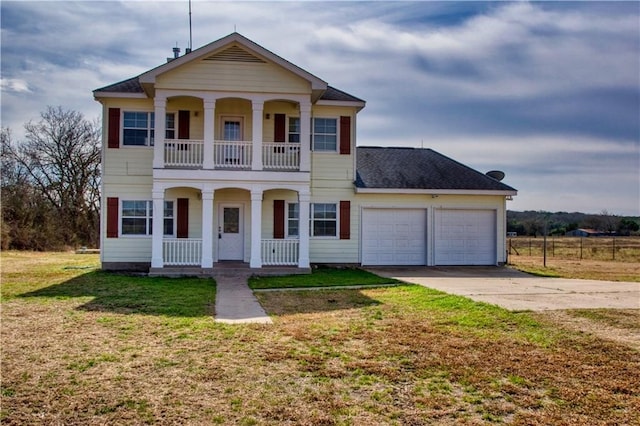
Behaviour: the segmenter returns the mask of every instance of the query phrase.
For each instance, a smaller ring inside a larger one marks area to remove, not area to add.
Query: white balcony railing
[[[168,139],[164,141],[164,161],[166,166],[173,167],[201,167],[203,163],[203,153],[204,143],[202,140],[174,139]]]
[[[299,256],[299,239],[263,239],[261,242],[262,264],[265,265],[297,265]]]
[[[214,168],[251,168],[252,162],[252,154],[253,150],[251,141],[214,141]]]
[[[300,144],[284,143],[265,143],[263,145],[263,165],[264,169],[293,170],[299,169],[300,159]]]
[[[201,168],[204,162],[204,141],[187,139],[166,139],[164,143],[164,165],[168,167]],[[252,165],[253,145],[252,141],[215,141],[213,150],[214,160],[213,165],[215,169],[251,169]],[[268,170],[299,170],[300,164],[300,144],[264,142],[262,146],[263,169]]]
[[[182,266],[191,265],[200,265],[202,258],[202,239],[170,238],[165,238],[163,241],[163,259],[164,265],[178,265]]]

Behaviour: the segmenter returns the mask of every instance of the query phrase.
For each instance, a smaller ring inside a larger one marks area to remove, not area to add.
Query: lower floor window
[[[337,205],[334,203],[315,203],[310,205],[310,226],[311,236],[318,237],[335,237],[337,234]]]
[[[299,237],[299,203],[289,203],[287,209],[287,237]]]
[[[152,235],[153,202],[149,200],[122,200],[121,223],[122,235]],[[163,234],[171,237],[174,233],[174,214],[173,201],[164,201],[163,224]]]

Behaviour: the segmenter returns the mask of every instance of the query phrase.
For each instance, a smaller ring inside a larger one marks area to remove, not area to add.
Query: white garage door
[[[372,209],[363,209],[362,222],[362,265],[426,265],[426,209]]]
[[[496,265],[496,212],[492,210],[451,210],[444,209],[435,211],[434,247],[435,265]]]

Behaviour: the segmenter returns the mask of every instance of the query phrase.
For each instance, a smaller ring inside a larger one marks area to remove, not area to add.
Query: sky
[[[216,2],[192,0],[193,49],[237,31],[262,46],[328,82],[332,86],[367,101],[366,107],[358,114],[357,145],[362,146],[402,146],[431,148],[481,172],[499,169],[507,174],[503,182],[517,189],[519,194],[506,204],[509,210],[543,210],[640,216],[640,2],[399,2],[395,1],[291,2]],[[135,76],[165,62],[176,45],[183,50],[189,45],[189,1],[1,1],[1,125],[10,128],[15,142],[24,137],[23,125],[38,116],[49,105],[82,112],[89,119],[98,119],[102,107],[92,97],[92,90]]]

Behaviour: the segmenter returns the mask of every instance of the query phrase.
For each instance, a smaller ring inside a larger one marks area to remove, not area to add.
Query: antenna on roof
[[[191,6],[191,0],[189,0],[189,44],[188,51],[185,53],[190,53],[192,50],[192,22],[191,15],[192,17]]]
[[[234,24],[234,32],[237,32],[236,28],[236,24]]]

